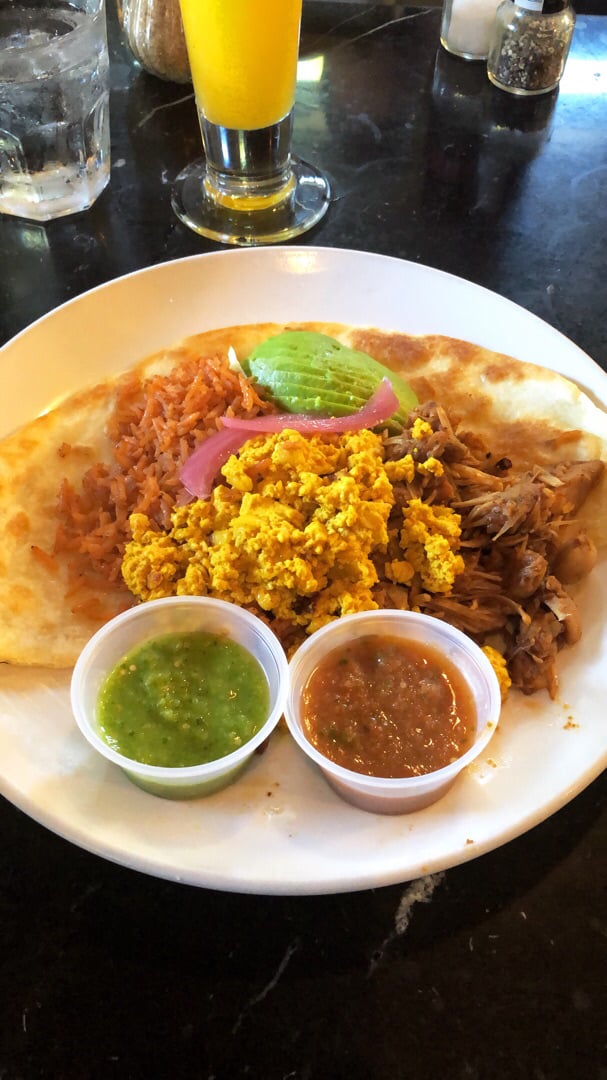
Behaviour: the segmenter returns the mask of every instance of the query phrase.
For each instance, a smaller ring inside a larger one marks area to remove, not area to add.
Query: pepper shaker
[[[575,14],[567,0],[502,0],[497,12],[493,35],[487,59],[487,75],[494,85],[513,94],[528,95],[547,93],[557,86],[561,78],[571,43],[575,22]]]
[[[440,39],[442,46],[449,52],[467,60],[485,60],[487,56],[497,8],[502,0],[444,0]]]
[[[120,0],[122,9],[122,26],[128,44],[134,56],[146,71],[162,79],[182,83],[191,82],[191,75],[180,9],[179,0]]]

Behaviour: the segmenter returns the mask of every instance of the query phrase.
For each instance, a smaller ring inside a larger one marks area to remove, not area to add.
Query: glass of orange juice
[[[220,242],[244,246],[287,240],[311,228],[325,214],[330,198],[329,183],[319,170],[290,153],[302,6],[302,0],[180,0],[183,21],[205,158],[188,166],[176,178],[172,194],[173,209],[182,221],[197,232]]]

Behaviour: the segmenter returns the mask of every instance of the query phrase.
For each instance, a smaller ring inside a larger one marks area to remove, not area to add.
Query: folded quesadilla
[[[249,419],[285,410],[277,388],[292,387],[293,371],[287,362],[278,365],[280,378],[263,382],[264,365],[246,364],[264,342],[287,332],[320,334],[371,358],[412,390],[409,415],[381,433],[381,457],[387,462],[439,462],[408,479],[393,480],[386,535],[368,552],[376,579],[369,587],[373,606],[413,606],[454,622],[482,642],[502,633],[517,685],[524,689],[554,688],[553,660],[556,648],[579,637],[578,616],[572,614],[569,586],[591,571],[607,540],[604,463],[607,459],[607,414],[571,381],[552,371],[447,336],[417,336],[325,323],[287,325],[267,324],[238,326],[202,333],[147,358],[127,372],[80,391],[0,442],[0,520],[4,541],[0,558],[0,660],[20,665],[70,666],[89,637],[111,616],[150,595],[127,587],[123,573],[125,552],[133,550],[133,521],[145,520],[152,532],[174,545],[174,512],[193,500],[180,478],[186,461],[221,427],[221,416]],[[460,519],[457,552],[464,568],[448,588],[434,591],[420,578],[386,568],[407,562],[406,551],[394,548],[415,499],[426,506],[446,506]],[[298,364],[295,401],[310,402],[319,380],[307,382]],[[258,608],[290,646],[298,643],[271,608]],[[363,384],[345,366],[343,385],[359,392]],[[166,587],[177,591],[186,575],[175,573]],[[299,615],[307,602],[302,595],[291,607]],[[387,475],[396,476],[394,465],[386,465]],[[346,609],[333,606],[331,618]]]

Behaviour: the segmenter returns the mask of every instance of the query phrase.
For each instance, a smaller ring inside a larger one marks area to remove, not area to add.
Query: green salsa
[[[227,637],[205,632],[182,632],[159,636],[136,648],[120,661],[105,680],[98,699],[97,721],[101,735],[110,746],[127,757],[148,765],[180,767],[212,762],[236,750],[251,739],[266,721],[269,707],[269,689],[265,675],[258,661],[242,646]]]

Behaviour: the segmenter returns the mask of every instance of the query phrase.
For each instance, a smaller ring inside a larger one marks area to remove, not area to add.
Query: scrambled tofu
[[[508,671],[506,659],[498,650],[491,646],[487,645],[482,647],[482,651],[486,656],[497,675],[502,701],[506,699],[509,690],[512,684],[512,681]]]
[[[442,467],[439,461],[416,464],[409,454],[400,461],[384,462],[382,437],[367,430],[339,435],[308,436],[289,430],[252,438],[222,467],[223,483],[217,484],[209,498],[175,508],[169,533],[159,532],[143,513],[131,515],[132,540],[126,547],[122,570],[130,592],[145,600],[172,595],[209,595],[247,606],[256,605],[264,612],[310,633],[337,616],[378,607],[371,593],[379,577],[372,557],[388,548],[388,522],[394,503],[393,481],[412,479],[416,469]],[[427,590],[446,592],[464,563],[456,553],[459,540],[459,516],[446,507],[426,505],[414,498],[404,510],[401,537],[402,559],[389,563],[394,581],[409,581],[417,572]]]
[[[433,593],[449,593],[456,576],[464,570],[463,557],[457,553],[461,532],[461,517],[449,507],[429,505],[417,498],[411,499],[403,511],[403,527],[400,534],[400,545],[404,553],[404,559],[391,562],[386,569],[387,576],[395,582],[406,584],[413,580],[414,573],[418,573],[424,588]]]

